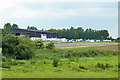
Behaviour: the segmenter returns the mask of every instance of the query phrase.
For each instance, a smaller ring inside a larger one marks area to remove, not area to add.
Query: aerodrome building
[[[35,30],[23,29],[17,28],[13,28],[9,30],[8,33],[10,33],[14,34],[18,36],[19,36],[23,35],[21,36],[29,35],[29,38],[34,37],[38,37],[39,38],[43,37],[50,38],[54,38],[58,37],[58,33],[51,32],[39,30]]]

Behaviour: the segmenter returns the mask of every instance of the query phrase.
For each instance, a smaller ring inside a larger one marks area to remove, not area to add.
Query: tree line
[[[72,39],[112,39],[112,37],[109,37],[109,35],[108,30],[94,30],[90,28],[85,30],[81,27],[76,28],[76,29],[73,27],[72,27],[68,29],[61,29],[63,30],[57,29],[59,30],[55,29],[50,29],[45,31],[48,31],[55,32],[59,34],[59,38],[63,38]]]
[[[109,33],[108,30],[96,30],[90,29],[92,28],[86,29],[86,30],[81,27],[76,28],[72,27],[68,29],[53,29],[53,28],[46,30],[44,30],[45,31],[55,32],[58,33],[59,36],[57,37],[60,38],[75,39],[112,39],[112,37],[109,37]],[[6,23],[4,26],[4,29],[8,31],[9,29],[14,28],[19,28],[17,24],[15,24],[11,25],[10,23]],[[27,29],[34,30],[38,30],[37,27],[33,26],[28,26]],[[42,30],[43,31],[43,28]]]

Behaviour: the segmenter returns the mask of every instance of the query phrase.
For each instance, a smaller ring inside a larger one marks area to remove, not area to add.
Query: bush
[[[53,62],[54,67],[57,67],[58,65],[59,59],[55,58],[54,57]]]
[[[33,57],[34,55],[35,45],[34,47],[34,42],[28,38],[26,38],[15,36],[12,34],[7,34],[5,37],[4,35],[2,39],[3,39],[2,51],[3,55],[4,56],[8,58],[19,59],[29,59]]]
[[[75,61],[75,58],[71,57],[70,56],[69,61]]]
[[[31,64],[35,64],[37,62],[33,60],[32,59]]]
[[[46,45],[46,48],[49,49],[54,49],[55,48],[54,44],[55,43],[51,41],[51,42]]]
[[[2,68],[10,68],[11,66],[11,65],[5,62],[2,62]]]
[[[81,65],[79,65],[79,68],[82,69],[88,70],[88,69]]]
[[[39,49],[43,49],[44,47],[43,41],[41,39],[37,39],[39,40],[35,41],[36,48]]]
[[[25,64],[25,62],[19,62],[21,61],[17,62],[17,63],[23,65],[21,64]]]
[[[118,68],[120,68],[120,62],[118,65]]]
[[[25,64],[25,62],[18,61],[14,59],[12,59],[6,58],[4,62],[2,60],[2,67],[5,68],[10,68],[12,66],[20,64],[21,66],[21,64]]]
[[[6,61],[6,57],[2,56],[1,55],[2,59],[2,62],[5,62]]]
[[[97,63],[97,67],[100,68],[105,69],[111,67],[108,63]]]
[[[15,60],[11,59],[8,63],[11,65],[17,65],[19,63]]]

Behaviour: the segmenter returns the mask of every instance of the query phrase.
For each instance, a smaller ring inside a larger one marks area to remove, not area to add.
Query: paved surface
[[[55,47],[65,47],[78,46],[84,46],[97,45],[117,45],[117,43],[72,43],[70,44],[55,44]]]

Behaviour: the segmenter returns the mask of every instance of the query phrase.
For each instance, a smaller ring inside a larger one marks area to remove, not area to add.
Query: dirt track
[[[103,46],[99,46],[89,47],[92,48],[102,50],[120,50],[120,45],[118,48],[118,45],[105,45]]]
[[[55,47],[65,47],[78,46],[86,46],[99,45],[117,45],[117,43],[73,43],[71,44],[55,44]]]

